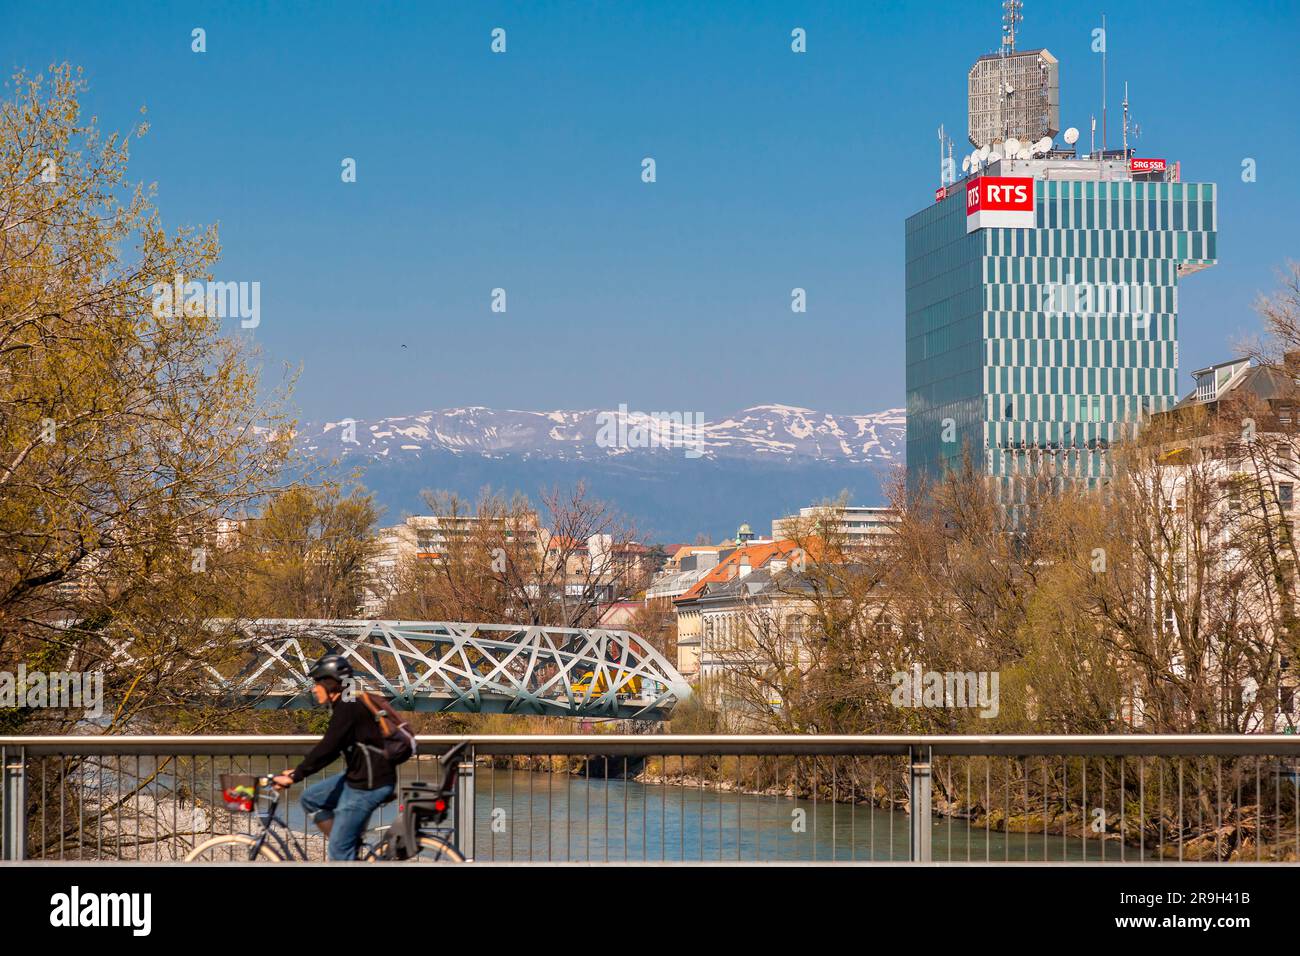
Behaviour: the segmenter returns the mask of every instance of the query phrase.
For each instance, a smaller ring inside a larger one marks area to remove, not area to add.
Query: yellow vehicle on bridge
[[[573,694],[597,696],[606,694],[610,690],[606,674],[603,670],[598,674],[591,670],[587,670],[574,682],[569,686]],[[635,696],[639,694],[641,689],[641,677],[633,676],[621,682],[622,671],[615,676],[618,683],[618,696]]]

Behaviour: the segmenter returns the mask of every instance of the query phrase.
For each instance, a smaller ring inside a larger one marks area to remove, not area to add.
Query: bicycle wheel
[[[212,837],[199,845],[184,858],[186,862],[248,861],[250,851],[256,841],[253,837],[243,834],[231,834]],[[254,860],[261,862],[277,862],[282,860],[282,856],[264,842]]]
[[[419,838],[420,851],[416,856],[407,858],[404,862],[433,863],[441,862],[460,863],[466,862],[464,856],[452,845],[436,837],[423,836]],[[388,841],[385,839],[375,846],[365,860],[372,862],[383,862],[388,854]]]

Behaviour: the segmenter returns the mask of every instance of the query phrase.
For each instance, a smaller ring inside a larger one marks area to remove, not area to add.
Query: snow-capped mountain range
[[[385,510],[385,523],[426,510],[420,493],[427,489],[453,490],[472,499],[486,486],[509,493],[520,491],[535,499],[542,488],[569,487],[582,480],[592,495],[616,505],[649,541],[688,541],[702,533],[717,541],[733,534],[742,521],[764,534],[772,519],[847,492],[853,504],[884,504],[883,484],[904,460],[904,410],[845,415],[781,405],[760,405],[713,421],[690,413],[666,417],[624,409],[538,412],[472,407],[447,409],[382,419],[300,424],[296,437],[300,452],[321,462],[337,461],[337,478],[361,472],[361,480]]]
[[[663,413],[630,411],[624,407],[610,410],[523,411],[480,407],[453,408],[375,420],[337,421],[300,426],[297,437],[300,450],[324,458],[417,460],[432,452],[447,452],[459,456],[545,458],[563,461],[589,461],[635,455],[644,451],[673,450],[690,458],[837,462],[893,464],[901,460],[904,435],[904,410],[892,408],[878,413],[841,415],[782,405],[758,405],[714,421],[690,412]]]

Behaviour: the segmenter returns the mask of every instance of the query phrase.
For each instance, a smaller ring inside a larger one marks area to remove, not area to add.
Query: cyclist
[[[333,860],[355,860],[360,840],[375,809],[390,799],[396,784],[396,771],[384,755],[382,732],[371,711],[361,702],[344,693],[354,671],[342,655],[330,651],[317,661],[307,675],[315,681],[312,692],[315,703],[332,708],[331,719],[322,739],[295,768],[273,777],[276,787],[286,788],[327,766],[341,754],[345,754],[346,770],[307,786],[301,798],[301,806],[328,838],[328,859]]]

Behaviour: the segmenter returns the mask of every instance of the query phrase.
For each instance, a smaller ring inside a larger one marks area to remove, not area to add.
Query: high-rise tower
[[[910,487],[958,463],[966,447],[983,473],[999,478],[1006,498],[1014,498],[1014,476],[1045,467],[1094,482],[1108,474],[1108,448],[1150,413],[1170,407],[1177,400],[1178,302],[1182,277],[1216,262],[1217,190],[1213,183],[1182,183],[1178,163],[1135,157],[1129,148],[1081,157],[1074,153],[1077,131],[1070,129],[1063,149],[1054,146],[1049,136],[1027,145],[1014,136],[999,136],[963,160],[964,179],[936,190],[935,202],[906,220],[906,320],[907,464]]]

